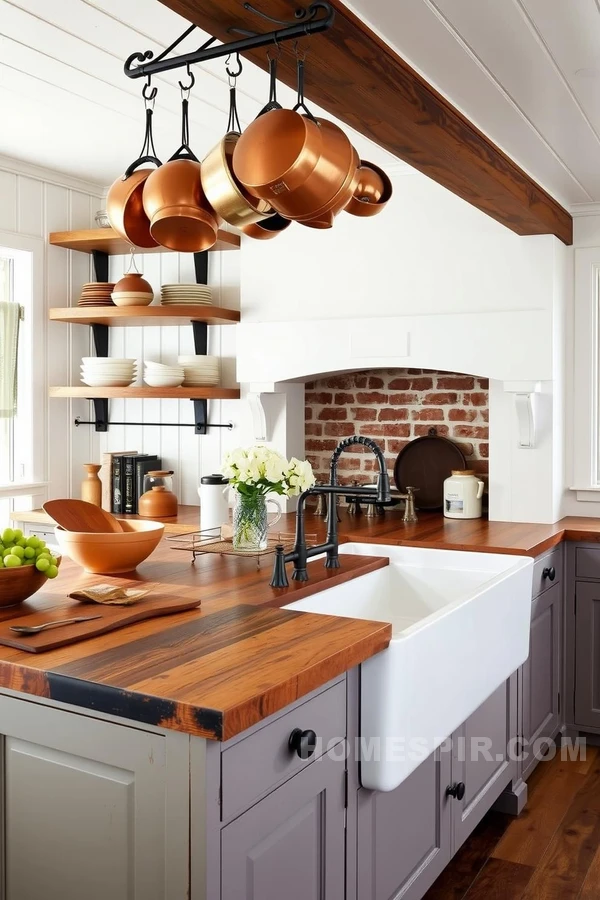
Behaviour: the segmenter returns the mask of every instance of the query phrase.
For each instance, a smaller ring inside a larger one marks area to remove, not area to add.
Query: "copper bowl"
[[[249,125],[237,141],[233,154],[233,170],[236,178],[253,196],[271,203],[275,197],[295,190],[303,185],[314,169],[323,151],[321,131],[313,120],[292,110],[276,109],[261,115]]]
[[[282,217],[277,213],[259,222],[250,224],[241,228],[242,233],[248,237],[259,240],[270,240],[289,227],[291,221]]]
[[[107,195],[107,213],[110,223],[115,231],[123,238],[138,247],[151,248],[158,246],[157,241],[151,236],[149,219],[145,212],[143,204],[143,193],[145,183],[149,176],[158,170],[144,168],[133,171],[131,165],[126,173],[114,182]]]
[[[145,184],[143,194],[143,205],[150,222],[150,233],[157,243],[171,250],[182,252],[197,252],[207,250],[216,243],[218,231],[218,220],[203,191],[201,181],[201,165],[196,159],[174,158],[150,175]]]
[[[209,153],[201,164],[201,181],[207,200],[218,215],[232,226],[242,228],[273,215],[273,209],[267,201],[256,198],[239,183],[233,172],[232,165],[233,153],[240,136],[239,132],[228,132],[219,143]]]
[[[359,217],[367,217],[379,214],[385,207],[393,192],[393,187],[388,175],[379,167],[372,163],[360,159],[360,165],[357,171],[357,185],[350,200],[344,208],[346,212]]]

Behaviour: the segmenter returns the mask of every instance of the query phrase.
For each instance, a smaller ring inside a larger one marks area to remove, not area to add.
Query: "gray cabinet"
[[[221,900],[282,900],[345,900],[345,761],[339,752],[317,760],[224,828],[221,833]]]
[[[464,785],[464,796],[452,799],[453,837],[453,853],[458,849],[509,783],[516,778],[516,761],[510,758],[509,743],[516,735],[516,678],[514,676],[496,690],[466,721],[453,735],[452,762],[452,783]]]
[[[563,608],[562,584],[556,584],[533,600],[529,657],[521,669],[523,762],[522,778],[527,779],[539,761],[544,749],[558,733],[561,725],[561,714],[560,691]]]
[[[358,791],[357,872],[358,888],[357,893],[359,900],[419,900],[443,870],[451,858],[450,804],[445,792],[451,778],[451,757],[449,751],[437,752],[429,756],[395,791],[384,793],[362,789]]]
[[[575,724],[582,727],[600,728],[600,584],[578,581],[575,590]]]
[[[0,697],[0,721],[3,734],[2,744],[4,819],[3,829],[5,894],[6,900],[82,900],[166,900],[183,900],[188,897],[187,860],[189,805],[186,740],[184,735],[168,736],[146,732],[11,698]],[[176,750],[170,756],[171,739]]]

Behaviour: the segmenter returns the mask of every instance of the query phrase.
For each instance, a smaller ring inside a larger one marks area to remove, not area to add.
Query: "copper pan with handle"
[[[370,162],[360,160],[360,164],[357,170],[357,181],[355,189],[344,210],[352,215],[362,217],[369,217],[379,214],[386,206],[393,193],[393,188],[390,178],[381,168]]]

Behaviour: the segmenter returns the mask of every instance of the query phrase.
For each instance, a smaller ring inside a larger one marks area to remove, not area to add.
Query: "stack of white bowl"
[[[215,356],[203,355],[183,355],[178,357],[178,362],[184,369],[184,386],[211,386],[219,384],[219,358]]]
[[[144,380],[147,385],[154,387],[176,387],[181,385],[184,379],[184,370],[182,366],[171,366],[164,364],[151,361],[144,361],[145,369]]]
[[[129,386],[135,381],[137,376],[135,359],[123,359],[107,357],[83,357],[81,368],[81,380],[85,385],[96,387]]]

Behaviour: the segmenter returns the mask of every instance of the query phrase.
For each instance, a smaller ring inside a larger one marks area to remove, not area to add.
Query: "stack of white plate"
[[[189,387],[196,386],[211,386],[219,384],[219,360],[217,356],[199,355],[191,355],[187,356],[178,356],[178,363],[184,368],[184,385]]]
[[[151,361],[144,361],[145,369],[144,380],[147,385],[154,387],[176,387],[182,384],[184,377],[184,370],[182,366],[171,366],[164,364]]]
[[[161,287],[161,301],[162,305],[208,305],[212,304],[212,290],[208,285],[198,284],[166,284]]]
[[[135,381],[137,376],[135,359],[126,359],[95,357],[83,357],[81,368],[81,380],[85,385],[97,387],[128,386]]]

